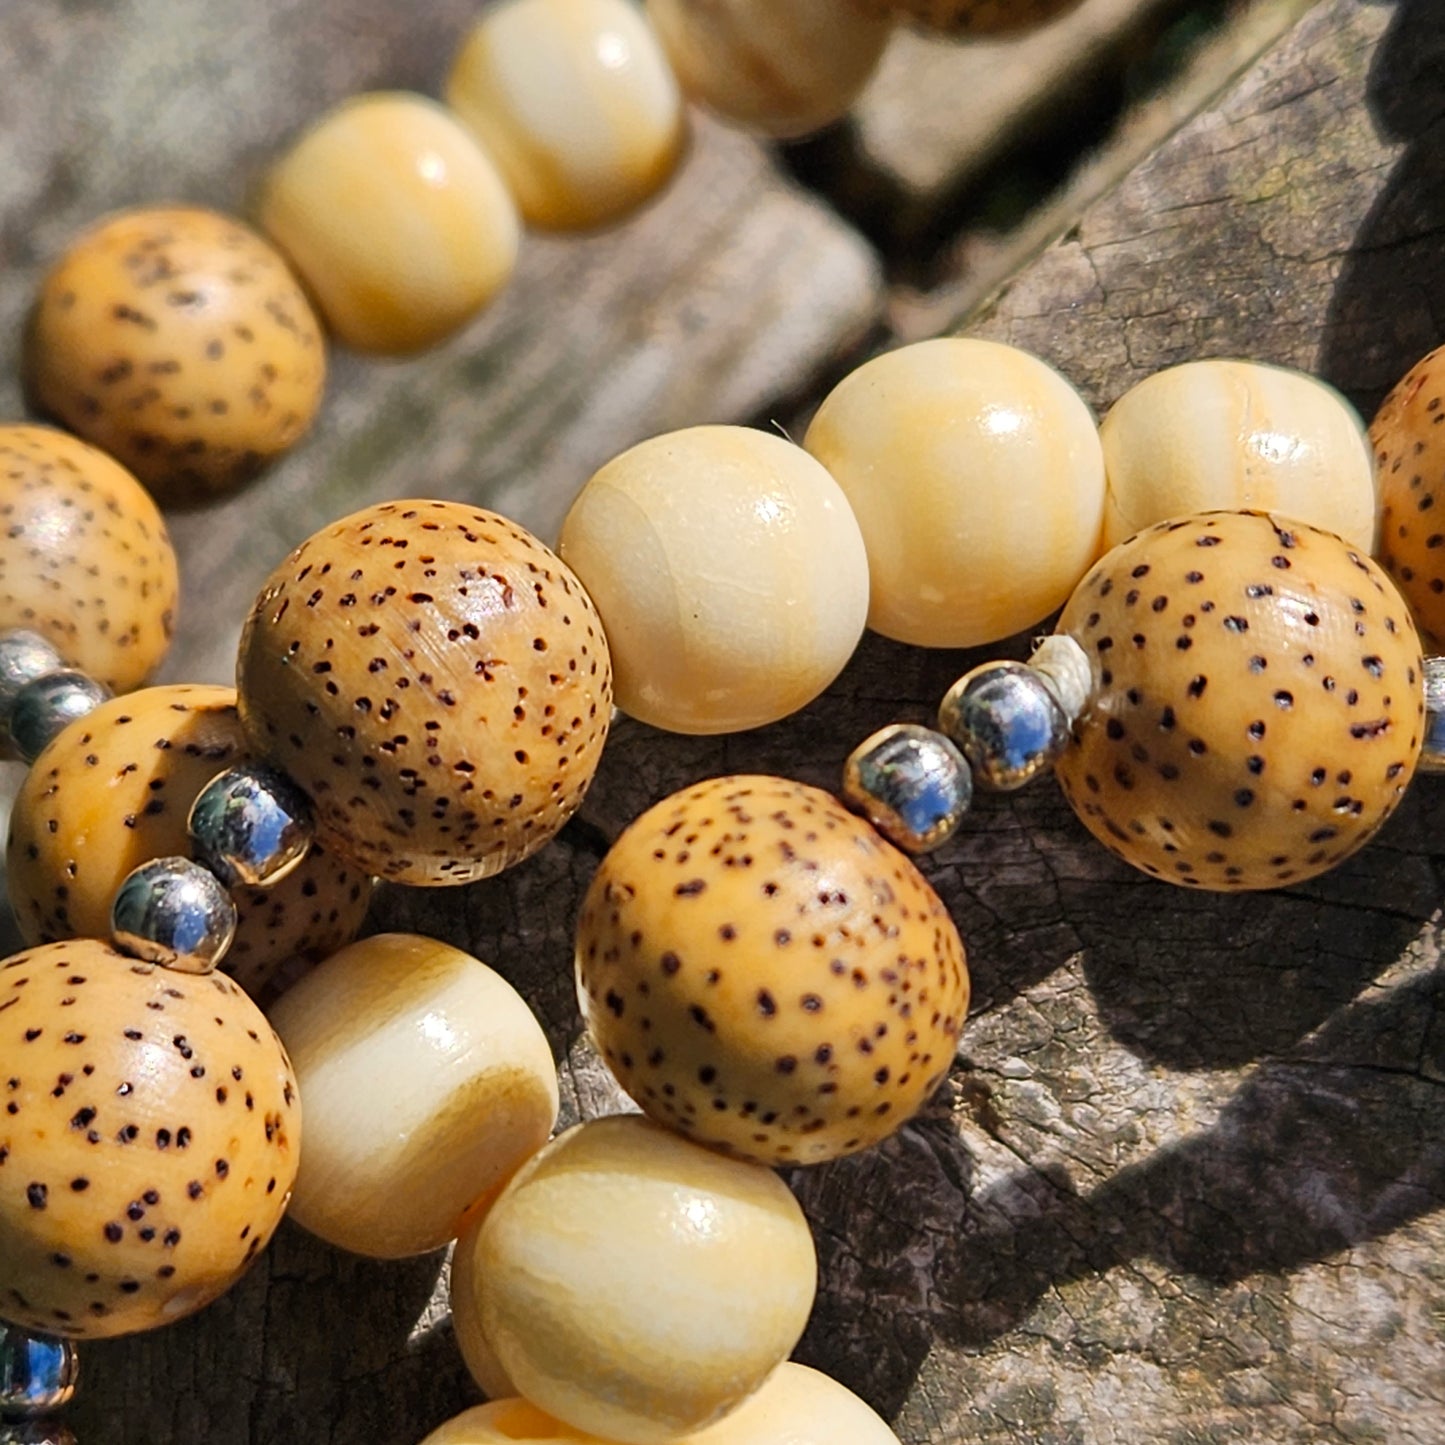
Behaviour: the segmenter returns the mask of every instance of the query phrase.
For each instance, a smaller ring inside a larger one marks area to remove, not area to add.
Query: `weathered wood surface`
[[[1445,1433],[1445,1120],[1437,781],[1425,781],[1377,844],[1325,881],[1284,895],[1201,899],[1133,877],[1092,844],[1049,788],[986,803],[929,869],[970,943],[977,1007],[954,1078],[925,1116],[882,1150],[795,1179],[818,1236],[824,1286],[802,1357],[831,1369],[893,1417],[904,1445],[1156,1442],[1437,1442]],[[554,498],[636,429],[757,411],[865,325],[877,296],[869,255],[825,214],[785,190],[747,143],[707,132],[694,162],[711,179],[581,253],[545,246],[516,298],[443,357],[400,369],[341,365],[324,433],[280,473],[229,506],[180,521],[194,603],[175,675],[224,676],[224,642],[258,566],[347,500],[414,488],[527,506],[526,479]],[[1417,354],[1445,337],[1445,58],[1434,0],[1328,0],[1215,110],[1187,128],[1004,294],[982,330],[1026,343],[1064,366],[1097,405],[1166,360],[1229,351],[1315,364],[1367,404]],[[441,0],[416,16],[374,0],[264,53],[267,25],[304,7],[279,3],[208,17],[200,1],[68,7],[65,25],[26,0],[0,14],[0,130],[30,146],[0,178],[0,322],[10,334],[38,259],[92,210],[157,189],[231,202],[272,143],[329,96],[370,80],[433,80],[442,33],[466,8]],[[250,1278],[203,1317],[152,1337],[93,1348],[75,1423],[83,1443],[410,1442],[474,1397],[432,1302],[440,1260],[383,1266],[345,1257],[286,1227]],[[789,723],[737,739],[683,740],[621,725],[581,824],[514,874],[455,893],[391,893],[380,921],[439,933],[497,963],[534,1001],[562,1062],[567,1120],[618,1107],[580,1035],[569,983],[570,921],[603,842],[647,802],[708,772],[773,769],[828,785],[852,742],[893,717],[922,718],[967,659],[869,642],[829,696]],[[569,365],[534,327],[570,327]],[[752,268],[790,261],[795,281],[783,286]]]

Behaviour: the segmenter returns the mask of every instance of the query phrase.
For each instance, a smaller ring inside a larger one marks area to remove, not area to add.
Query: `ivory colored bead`
[[[352,98],[315,123],[269,173],[260,204],[260,224],[291,259],[316,299],[331,331],[348,346],[367,353],[405,354],[436,345],[466,323],[506,285],[514,269],[521,237],[516,208],[492,160],[453,115],[423,96],[385,91]]]
[[[461,47],[444,89],[447,102],[493,154],[528,223],[551,230],[586,229],[619,220],[664,186],[678,162],[685,137],[684,112],[678,85],[656,36],[633,0],[505,0],[487,10]]]
[[[137,687],[159,665],[171,644],[178,587],[178,565],[163,519],[149,493],[124,468],[97,449],[48,426],[0,425],[0,630],[23,627],[48,639],[69,665],[87,673],[117,693]]]
[[[630,1445],[659,1445],[711,1423],[746,1398],[789,1355],[807,1321],[817,1281],[814,1248],[801,1208],[779,1178],[769,1170],[723,1158],[633,1115],[584,1123],[562,1135],[522,1168],[489,1212],[477,1241],[477,1277],[486,1282],[480,1304],[483,1331],[507,1374],[531,1403],[575,1428]]]
[[[1101,558],[1071,599],[1058,624],[1094,658],[1098,687],[1055,771],[1072,806],[1101,842],[1133,865],[1165,881],[1220,890],[1274,888],[1316,876],[1355,851],[1376,832],[1403,796],[1420,752],[1424,723],[1423,662],[1408,608],[1381,568],[1339,537],[1266,514],[1220,512],[1157,524]]]
[[[111,455],[165,499],[186,500],[232,489],[294,445],[308,430],[320,406],[325,378],[325,347],[311,307],[282,258],[254,232],[233,218],[198,208],[166,207],[122,212],[85,232],[47,275],[27,341],[28,381],[42,409]]]
[[[1092,414],[1067,381],[1038,358],[1012,347],[976,339],[947,338],[906,346],[866,363],[842,381],[823,403],[808,431],[804,445],[836,478],[856,514],[867,549],[872,586],[868,625],[885,636],[917,645],[960,648],[995,642],[1038,622],[1063,603],[1098,552],[1104,497],[1103,457]]]
[[[1373,551],[1376,522],[1375,485],[1363,427],[1352,407],[1331,387],[1301,372],[1247,361],[1205,360],[1167,368],[1132,387],[1112,408],[1100,427],[1108,486],[1104,527],[1106,549],[1156,522],[1201,511],[1247,509],[1268,510],[1340,535],[1366,553]]]
[[[307,1108],[308,1134],[291,1210],[297,1222],[330,1243],[368,1256],[398,1258],[434,1250],[457,1236],[467,1211],[489,1198],[549,1137],[559,1106],[556,1071],[546,1037],[525,1002],[502,977],[471,955],[426,937],[388,934],[364,939],[337,953],[293,986],[273,1008],[271,1018],[291,1057]]]
[[[932,1094],[951,1064],[970,996],[963,946],[947,911],[914,865],[827,793],[783,778],[741,776],[709,780],[661,801],[630,825],[606,856],[585,898],[577,929],[576,962],[580,1003],[594,1041],[621,1084],[650,1116],[702,1143],[767,1164],[815,1163],[860,1149],[898,1130]]]
[[[647,0],[647,13],[687,93],[732,123],[776,137],[800,136],[834,122],[845,115],[875,69],[893,27],[889,18],[870,14],[851,0]]]
[[[449,1297],[453,1335],[468,1371],[485,1396],[491,1400],[504,1400],[517,1394],[516,1387],[497,1358],[482,1329],[481,1300],[485,1282],[478,1270],[478,1243],[486,1215],[486,1210],[473,1210],[468,1225],[458,1237],[450,1264]]]
[[[147,689],[108,702],[63,731],[32,766],[20,788],[11,814],[6,863],[11,904],[22,936],[31,944],[78,936],[109,936],[111,903],[122,881],[133,869],[154,858],[188,855],[187,815],[197,794],[213,777],[246,757],[233,688],[172,685]],[[221,966],[250,992],[262,993],[274,972],[298,957],[322,957],[356,936],[372,894],[369,876],[326,852],[314,848],[291,875],[270,890],[240,889],[233,895],[239,914],[237,937]]]
[[[187,976],[128,958],[93,938],[32,949],[0,963],[0,1054],[8,1080],[0,1123],[0,1317],[26,1327],[75,1338],[107,1338],[168,1324],[206,1305],[230,1287],[269,1239],[287,1205],[301,1141],[300,1103],[285,1053],[259,1010],[233,981],[221,975]]]
[[[494,513],[453,502],[405,501],[378,504],[330,525],[297,548],[268,579],[242,634],[238,670],[242,722],[254,751],[295,780],[315,804],[318,837],[326,847],[380,876],[415,884],[461,883],[494,874],[543,846],[576,810],[596,769],[611,717],[611,671],[606,637],[591,601],[571,570],[530,534]]]
[[[780,719],[811,701],[842,671],[862,633],[867,605],[867,560],[857,524],[837,483],[806,452],[777,436],[743,427],[705,425],[644,441],[607,464],[587,483],[564,521],[558,551],[587,586],[605,622],[615,664],[617,705],[653,726],[686,733],[720,733],[755,727]]]

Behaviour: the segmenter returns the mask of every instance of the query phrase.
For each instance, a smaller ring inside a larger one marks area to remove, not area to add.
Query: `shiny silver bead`
[[[21,686],[14,697],[9,718],[10,737],[18,754],[28,762],[33,762],[56,735],[72,722],[87,715],[111,696],[109,690],[82,672],[67,669],[48,673]]]
[[[7,723],[17,694],[22,687],[49,673],[65,669],[64,661],[54,647],[40,634],[17,628],[0,634],[0,718]]]
[[[237,928],[237,912],[231,897],[219,880],[200,865],[182,857],[156,859],[133,870],[120,886],[112,906],[112,939],[118,949],[135,957],[188,973],[210,973],[228,950]]]
[[[0,1322],[0,1415],[29,1418],[48,1414],[63,1408],[73,1396],[78,1376],[78,1358],[74,1344],[70,1341],[34,1333]]]
[[[939,711],[939,727],[964,751],[979,786],[998,791],[1015,790],[1050,768],[1069,742],[1069,723],[1052,688],[1037,671],[1021,663],[1000,661],[981,665],[956,682],[946,695]]]
[[[313,836],[313,818],[310,800],[287,776],[260,766],[250,765],[230,769],[212,780],[197,797],[188,816],[193,855],[228,887],[269,885],[281,880],[305,858]]]
[[[1445,772],[1445,657],[1426,657],[1424,661],[1424,688],[1426,711],[1423,746],[1418,764],[1419,772]]]
[[[843,799],[895,845],[913,854],[936,849],[956,831],[972,800],[972,782],[966,760],[947,736],[910,723],[886,727],[866,740],[849,758],[844,770]]]

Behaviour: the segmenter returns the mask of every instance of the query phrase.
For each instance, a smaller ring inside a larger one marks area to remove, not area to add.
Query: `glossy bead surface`
[[[626,829],[604,860],[589,889],[578,921],[576,959],[580,1003],[594,1041],[620,1083],[649,1115],[704,1144],[768,1164],[815,1163],[863,1148],[896,1131],[929,1097],[949,1070],[970,994],[963,945],[946,910],[912,862],[823,791],[776,777],[740,776],[709,780],[660,801]]]
[[[508,983],[479,960],[433,939],[387,933],[353,943],[295,984],[273,1008],[271,1018],[291,1057],[307,1111],[307,1142],[290,1211],[298,1223],[334,1245],[374,1257],[399,1258],[437,1248],[456,1237],[469,1210],[487,1200],[547,1139],[558,1113],[558,1080],[546,1037],[526,1004]]]
[[[1372,552],[1376,527],[1375,485],[1362,423],[1352,407],[1333,388],[1302,372],[1247,361],[1210,359],[1176,366],[1155,373],[1123,394],[1100,425],[1107,480],[1103,547],[1112,547],[1146,526],[1187,514],[1220,509],[1267,510],[1340,535],[1363,552]]]
[[[269,769],[244,765],[222,773],[203,788],[188,812],[188,828],[194,856],[228,887],[276,882],[302,862],[311,843],[313,828],[310,801],[288,778]]]
[[[505,0],[486,11],[459,51],[445,87],[445,100],[492,153],[527,222],[544,229],[569,230],[599,226],[619,219],[651,197],[669,178],[679,159],[685,137],[684,112],[677,82],[654,33],[632,0]]]
[[[485,1283],[479,1306],[484,1333],[507,1373],[530,1402],[573,1427],[630,1445],[660,1445],[713,1422],[758,1387],[795,1346],[811,1309],[816,1282],[815,1252],[801,1208],[775,1173],[706,1151],[634,1115],[588,1122],[562,1135],[522,1168],[491,1209],[478,1237],[477,1277]]]
[[[62,1409],[74,1397],[80,1364],[73,1342],[62,1338],[34,1333],[0,1323],[0,1418],[41,1416]]]
[[[300,1109],[285,1053],[258,1009],[235,983],[222,975],[186,976],[123,956],[97,940],[83,939],[31,950],[0,963],[0,1056],[6,1059],[5,1165],[0,1170],[0,1317],[26,1328],[73,1338],[109,1337],[163,1325],[199,1309],[228,1289],[268,1240],[285,1209],[300,1143]]]
[[[225,888],[209,871],[184,857],[165,857],[143,864],[124,879],[112,905],[111,937],[122,953],[183,973],[204,974],[212,970],[230,947],[237,926],[236,908]]]
[[[1379,567],[1338,537],[1260,513],[1214,513],[1156,525],[1103,557],[1072,597],[1058,625],[1093,656],[1099,679],[1098,694],[1055,770],[1066,795],[1088,828],[1110,849],[1151,875],[1190,886],[1225,890],[1276,887],[1314,877],[1352,853],[1376,832],[1404,794],[1420,751],[1424,721],[1422,668],[1418,639],[1403,600]]]
[[[497,1358],[483,1331],[481,1315],[481,1298],[486,1284],[478,1270],[480,1233],[486,1217],[485,1211],[473,1211],[471,1221],[458,1237],[450,1262],[449,1299],[453,1335],[468,1372],[488,1400],[502,1400],[517,1395],[516,1387]],[[563,1431],[571,1427],[559,1426]]]
[[[105,686],[82,672],[65,669],[43,674],[18,689],[11,705],[9,719],[9,739],[20,758],[33,762],[51,741],[71,723],[92,713],[110,697]]]
[[[972,798],[972,781],[967,761],[946,735],[916,725],[892,725],[869,737],[849,758],[845,766],[842,792],[845,803],[868,820],[891,843],[909,853],[930,852],[951,837],[965,816]]]
[[[45,278],[27,349],[29,380],[40,407],[111,455],[166,499],[187,500],[230,489],[248,479],[305,435],[319,407],[326,373],[321,333],[306,298],[282,258],[256,234],[233,218],[202,209],[177,207],[127,211],[103,221],[80,237]]]
[[[333,333],[348,346],[371,353],[404,354],[437,344],[468,322],[505,286],[515,266],[520,237],[516,208],[492,160],[453,115],[423,96],[385,91],[351,99],[313,125],[270,170],[260,204],[260,222],[305,279]]]
[[[687,94],[730,122],[778,138],[798,137],[830,124],[845,115],[877,66],[892,28],[889,18],[869,13],[849,0],[662,0],[647,0],[647,13]]]
[[[805,445],[837,479],[856,515],[866,544],[871,580],[868,626],[890,638],[919,645],[961,647],[995,642],[1041,620],[1062,603],[1098,553],[1104,494],[1103,455],[1091,413],[1067,381],[1038,358],[1014,348],[976,339],[947,338],[906,346],[867,362],[842,381],[823,403],[807,432]]]
[[[939,727],[964,753],[980,786],[997,791],[1015,790],[1051,768],[1070,741],[1069,722],[1051,688],[1040,674],[1023,664],[1003,661],[985,664],[969,672],[949,689],[940,708]]]
[[[736,731],[776,721],[812,701],[842,671],[863,631],[868,591],[867,561],[858,527],[838,485],[807,453],[779,437],[744,427],[704,426],[652,438],[617,457],[592,476],[564,520],[558,551],[586,585],[605,623],[615,666],[618,707],[653,726],[691,734]]]
[[[501,516],[457,502],[387,502],[339,520],[301,545],[271,574],[242,634],[238,671],[242,722],[254,751],[294,779],[314,803],[321,843],[378,876],[415,884],[462,883],[497,873],[543,846],[578,808],[601,755],[611,712],[611,670],[606,636],[592,602],[569,568],[531,535]]]
[[[64,670],[64,663],[56,649],[44,638],[37,633],[25,630],[12,630],[0,634],[0,722],[7,731],[16,697],[23,687],[52,672]]]

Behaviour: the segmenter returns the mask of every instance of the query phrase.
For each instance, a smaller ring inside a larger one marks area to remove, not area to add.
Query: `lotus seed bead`
[[[236,908],[224,886],[206,869],[188,859],[173,857],[154,860],[133,871],[121,885],[112,908],[111,934],[116,947],[127,954],[180,972],[198,974],[209,973],[225,954],[236,932]]]
[[[69,1403],[74,1394],[78,1377],[78,1357],[73,1343],[68,1340],[37,1334],[0,1322],[0,1417],[35,1417],[55,1412]]]
[[[301,273],[335,336],[357,351],[404,355],[436,344],[465,324],[503,288],[514,270],[521,234],[514,204],[491,159],[450,113],[424,97],[403,93],[377,93],[353,98],[314,124],[269,172],[260,206],[260,222]]]
[[[915,725],[892,725],[869,737],[849,758],[844,770],[843,796],[848,805],[863,816],[894,845],[910,853],[922,853],[937,848],[957,831],[972,798],[972,782],[967,761],[947,736]]]
[[[867,605],[867,561],[858,526],[838,485],[813,458],[780,437],[743,427],[705,426],[660,436],[626,451],[595,474],[574,503],[563,525],[558,550],[592,594],[605,623],[616,669],[618,707],[653,726],[686,733],[732,732],[776,721],[813,700],[843,670],[862,632]]]
[[[270,769],[251,766],[227,770],[205,786],[191,806],[188,823],[193,855],[227,887],[276,883],[305,859],[313,834],[311,802],[290,780]]]
[[[448,103],[494,156],[528,223],[557,231],[589,228],[617,220],[651,197],[670,177],[680,157],[685,136],[684,113],[677,81],[650,26],[631,0],[507,0],[487,10],[459,51],[444,91]]]
[[[109,698],[109,691],[100,683],[79,671],[67,669],[44,674],[21,687],[16,693],[10,710],[9,733],[15,749],[26,762],[33,762],[51,741],[72,722],[91,713]]]
[[[959,647],[993,643],[1041,620],[1061,604],[1098,553],[1105,488],[1102,453],[1091,413],[1067,381],[1039,359],[1014,348],[976,339],[943,339],[907,346],[869,361],[839,384],[819,408],[804,443],[837,480],[858,518],[872,579],[868,625],[888,637],[917,645]]]
[[[1425,699],[1426,713],[1422,749],[1418,767],[1423,772],[1445,772],[1445,657],[1426,657],[1424,661]]]
[[[939,728],[962,749],[980,786],[997,791],[1016,790],[1053,766],[1069,742],[1069,722],[1052,689],[1038,672],[1025,665],[1007,661],[987,663],[969,672],[949,689],[940,708]]]
[[[19,692],[28,684],[50,673],[64,670],[64,664],[58,652],[46,639],[31,631],[15,630],[0,634],[0,724],[7,728]]]
[[[1350,404],[1325,383],[1298,371],[1246,361],[1212,359],[1179,365],[1154,374],[1123,394],[1100,427],[1108,483],[1103,547],[1112,547],[1146,526],[1178,516],[1218,509],[1266,509],[1340,535],[1366,554],[1374,549],[1376,502],[1372,465],[1362,423]]]
[[[647,0],[647,13],[687,93],[732,123],[775,137],[798,137],[838,120],[847,112],[877,66],[892,28],[889,18],[868,14],[851,0],[726,0]]]

